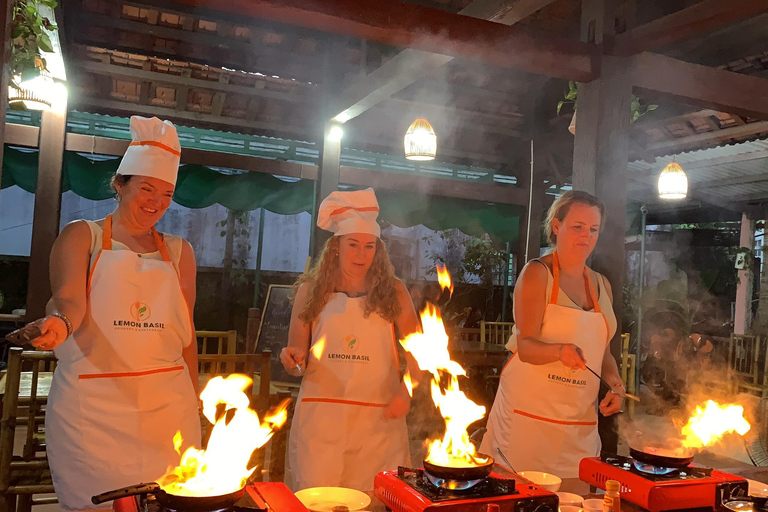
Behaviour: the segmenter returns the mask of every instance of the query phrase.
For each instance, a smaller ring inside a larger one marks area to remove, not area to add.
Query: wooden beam
[[[218,81],[206,80],[156,71],[152,71],[114,64],[108,64],[92,61],[75,60],[69,66],[85,72],[101,75],[120,77],[124,77],[135,80],[140,80],[163,84],[184,85],[191,87],[208,89],[219,92],[241,94],[250,96],[263,97],[296,103],[306,103],[311,102],[315,95],[309,94],[305,96],[233,84]],[[310,93],[315,92],[310,89]]]
[[[179,0],[180,3],[211,9],[254,19],[262,19],[360,38],[385,44],[456,57],[465,57],[482,61],[493,66],[519,68],[534,73],[583,81],[591,80],[595,75],[592,63],[593,50],[589,45],[558,39],[540,31],[513,29],[501,24],[446,12],[441,10],[391,1],[369,0],[319,0],[311,3],[301,0],[231,0],[227,2],[212,0]]]
[[[685,150],[693,148],[698,148],[704,145],[716,145],[725,141],[733,139],[737,139],[768,132],[768,121],[759,121],[743,125],[723,129],[713,132],[709,132],[651,144],[646,147],[647,151],[654,154],[679,152]]]
[[[658,94],[673,101],[690,104],[760,119],[768,120],[768,80],[685,62],[661,55],[645,52],[632,57],[630,69],[632,84],[642,91]]]
[[[414,48],[408,48],[398,54],[389,61],[344,91],[334,99],[330,110],[337,121],[344,122],[358,116],[370,108],[410,85],[433,74],[439,69],[452,60],[453,56],[440,54],[441,52],[432,53]],[[511,4],[508,0],[477,0],[459,12],[460,16],[486,20],[511,26],[519,20],[535,12],[534,8],[540,5],[552,3],[552,0],[525,0]],[[584,45],[581,49],[587,53],[592,50]]]
[[[701,2],[628,31],[614,37],[612,46],[609,45],[608,52],[613,55],[620,56],[629,56],[663,47],[694,36],[706,34],[748,18],[753,17],[768,11],[768,0],[742,0],[734,1],[712,0],[705,0]]]
[[[10,67],[11,57],[11,34],[12,8],[15,2],[11,0],[0,0],[0,33],[2,37],[3,44],[0,48],[0,119],[5,120],[8,101],[8,90],[11,71]],[[4,141],[6,137],[5,130],[5,122],[0,123],[0,141]],[[2,181],[2,168],[4,144],[0,146],[0,181]]]

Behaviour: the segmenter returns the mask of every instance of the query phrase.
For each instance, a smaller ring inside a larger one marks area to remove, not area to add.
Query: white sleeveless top
[[[90,258],[89,269],[93,268],[95,262],[102,247],[103,229],[96,222],[85,220],[90,229],[91,235]],[[161,233],[166,245],[172,261],[178,270],[181,256],[183,239],[179,236]],[[140,253],[140,257],[152,259],[162,260],[162,256],[158,250],[146,253]],[[113,243],[112,250],[132,250],[124,244],[118,241],[113,239]]]

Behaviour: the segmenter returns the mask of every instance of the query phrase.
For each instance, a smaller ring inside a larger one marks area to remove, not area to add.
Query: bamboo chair
[[[49,494],[54,492],[47,458],[44,452],[45,446],[43,433],[37,428],[44,424],[44,410],[48,397],[38,394],[38,383],[41,370],[45,371],[46,366],[55,362],[55,357],[52,352],[26,351],[19,347],[12,347],[9,351],[2,416],[0,423],[0,512],[29,512],[34,505],[57,503],[56,497],[33,498],[35,494]],[[17,426],[26,423],[27,433],[21,456],[14,456],[14,443]],[[27,365],[31,367],[31,383],[29,395],[20,393],[22,367]]]
[[[762,395],[765,383],[765,376],[768,369],[768,361],[763,341],[760,336],[731,334],[728,353],[728,362],[737,392],[745,391],[753,394]]]
[[[514,323],[510,322],[492,322],[480,321],[480,341],[491,344],[500,345],[506,345],[508,340],[514,329]]]

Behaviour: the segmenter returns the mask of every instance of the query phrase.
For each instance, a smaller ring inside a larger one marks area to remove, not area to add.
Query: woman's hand
[[[61,344],[67,339],[67,325],[63,319],[57,316],[50,315],[31,323],[38,325],[37,326],[43,334],[29,342],[37,348],[44,350],[53,350]]]
[[[403,383],[399,392],[388,404],[384,412],[384,419],[395,419],[403,417],[408,413],[410,408],[411,398],[404,384]]]
[[[577,346],[573,344],[561,344],[559,352],[559,360],[566,366],[572,369],[579,369],[586,370],[586,362],[582,350]]]
[[[607,417],[622,411],[623,397],[618,395],[623,395],[625,392],[623,384],[619,384],[606,394],[605,398],[600,402],[599,409],[602,415]]]
[[[280,360],[287,372],[292,375],[297,376],[301,376],[306,368],[307,351],[294,347],[289,346],[282,349],[280,355]]]

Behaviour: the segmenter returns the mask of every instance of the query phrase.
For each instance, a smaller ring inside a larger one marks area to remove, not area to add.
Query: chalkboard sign
[[[272,355],[271,380],[281,382],[300,382],[301,378],[292,376],[285,371],[279,358],[282,348],[286,347],[288,342],[288,335],[292,306],[290,299],[292,287],[284,285],[269,285],[257,339],[256,351],[270,350]]]

